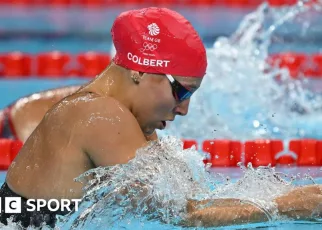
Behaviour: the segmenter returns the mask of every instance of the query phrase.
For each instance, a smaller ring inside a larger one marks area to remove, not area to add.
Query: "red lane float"
[[[296,159],[295,159],[290,155],[282,155],[284,156],[280,156],[277,160],[276,158],[276,164],[279,165],[294,165],[296,163]]]
[[[312,139],[306,139],[302,140],[291,140],[289,149],[298,155],[297,164],[299,166],[321,166],[322,164],[322,146],[321,141],[316,140]]]
[[[56,78],[65,78],[70,76],[95,77],[99,74],[110,64],[111,60],[110,55],[106,53],[88,52],[79,54],[75,56],[58,51],[39,53],[35,58],[31,57],[30,55],[19,52],[14,52],[2,55],[0,55],[0,77],[18,77],[37,76],[41,78],[55,77]],[[70,63],[78,63],[77,68],[71,68]],[[35,62],[31,62],[34,58]]]
[[[80,76],[91,77],[96,77],[96,75],[98,75],[108,66],[111,61],[111,57],[107,54],[92,52],[88,52],[83,54],[78,55],[77,59],[80,66],[79,71],[80,69]]]
[[[41,3],[40,4],[48,6],[70,6],[72,4],[72,0],[46,0],[48,1],[44,1]]]
[[[37,5],[58,6],[72,6],[95,7],[106,7],[117,4],[119,5],[134,4],[140,4],[165,5],[192,5],[190,4],[197,5],[222,5],[228,7],[252,7],[257,6],[265,0],[184,0],[186,1],[178,0],[121,0],[117,1],[111,0],[77,0],[79,1],[73,0],[49,0],[45,1],[33,0],[6,0],[0,2],[0,4],[17,5],[33,6]],[[277,5],[282,5],[280,4],[274,4]]]
[[[270,140],[257,140],[253,141],[246,141],[245,146],[245,165],[246,165],[251,162],[254,167],[272,165],[270,166],[275,166],[276,164],[275,158],[273,157],[272,152],[272,144]]]
[[[177,0],[153,0],[149,2],[153,5],[166,6],[172,5],[178,3]],[[145,1],[141,1],[141,3],[147,2]],[[139,3],[138,1],[137,3]]]
[[[203,142],[203,151],[209,153],[211,158],[209,163],[211,163],[213,167],[218,167],[237,166],[237,163],[240,162],[241,152],[241,143],[237,141],[223,140],[207,140]]]
[[[67,6],[72,4],[73,0],[2,0],[4,1],[0,1],[0,5],[3,4],[17,6]]]
[[[303,54],[289,52],[287,53],[282,53],[274,54],[270,56],[268,61],[270,65],[277,66],[280,68],[286,68],[289,70],[291,77],[295,78],[298,77],[299,73],[300,72],[302,67],[305,62],[306,58],[307,57]]]
[[[17,52],[8,53],[4,54],[0,54],[0,76],[5,77],[14,77],[39,76],[43,78],[46,77],[59,77],[63,78],[73,76],[94,77],[107,67],[111,60],[111,56],[107,53],[101,53],[93,51],[72,55],[58,51],[54,51],[46,53],[42,53],[34,57],[25,53]],[[267,61],[269,65],[288,69],[290,73],[291,77],[295,79],[299,77],[315,78],[322,79],[322,54],[318,53],[308,55],[297,53],[288,52],[286,53],[280,53],[271,55]]]
[[[0,170],[7,170],[11,163],[14,159],[20,150],[23,145],[23,143],[22,142],[18,140],[4,139],[0,139]]]
[[[294,5],[296,4],[298,0],[268,0],[269,5],[273,7],[280,7],[288,5],[288,6],[290,5]]]
[[[145,2],[145,0],[120,0],[119,3],[123,5],[124,3],[124,5],[133,4],[141,4]],[[109,0],[112,1],[114,0]]]
[[[1,55],[0,58],[0,63],[1,63],[3,67],[1,73],[1,75],[7,78],[14,77],[21,77],[30,76],[31,74],[31,58],[29,55],[19,52],[13,52],[5,55]]]
[[[231,153],[234,158],[232,163],[233,163],[233,166],[238,166],[236,165],[240,162],[242,162],[242,150],[243,152],[242,143],[239,141],[231,141],[230,145],[230,149]]]
[[[41,77],[60,77],[65,76],[67,75],[67,71],[66,66],[70,61],[71,59],[69,55],[68,54],[57,51],[52,51],[54,52],[42,53],[37,56],[37,75]]]
[[[6,139],[0,139],[0,170],[7,170],[8,168],[11,163],[11,157],[10,152],[11,154],[11,148],[12,140]]]
[[[291,77],[294,78],[304,77],[309,78],[322,78],[322,54],[319,53],[308,55],[297,53],[288,52],[286,53],[279,53],[271,55],[268,59],[268,63],[272,66],[275,66],[280,68],[284,68],[288,69],[289,72]]]
[[[242,8],[255,7],[266,1],[264,0],[188,0],[184,1],[180,0],[121,0],[117,1],[111,0],[48,0],[44,1],[38,0],[0,0],[0,5],[3,4],[17,6],[37,6],[42,5],[55,7],[56,6],[71,6],[94,7],[106,7],[117,4],[117,5],[138,4],[166,5],[203,5],[218,5],[228,7],[237,7]],[[275,7],[280,7],[294,5],[297,3],[297,0],[267,0],[270,6]],[[317,2],[317,0],[311,0],[304,4],[312,4]]]
[[[104,0],[80,0],[79,3],[81,6],[90,7],[102,7],[108,4],[108,2]]]
[[[217,0],[190,0],[189,2],[189,0],[185,3],[183,4],[198,5],[210,5],[217,4],[220,2]]]
[[[288,152],[284,153],[283,154],[284,146],[283,141],[281,140],[271,140],[271,145],[272,155],[276,162],[276,165],[294,165],[296,162],[296,160],[292,154]]]
[[[211,163],[213,167],[235,167],[239,161],[245,164],[252,163],[253,167],[264,166],[271,164],[271,166],[283,164],[297,166],[322,166],[322,140],[308,139],[302,139],[300,140],[291,140],[289,143],[289,150],[297,155],[297,161],[291,154],[287,155],[282,155],[284,149],[282,140],[253,140],[247,141],[243,144],[242,142],[231,140],[205,140],[202,144],[202,150],[210,154],[210,159],[205,159],[203,163]],[[0,170],[7,170],[9,166],[23,146],[23,142],[19,140],[5,139],[0,139]],[[198,151],[198,141],[190,139],[189,140],[183,139],[183,148],[187,149],[195,146]],[[245,154],[243,162],[242,158],[242,153]]]
[[[245,165],[251,163],[253,167],[264,166],[281,166],[285,165],[290,166],[322,166],[322,140],[307,139],[299,140],[291,140],[289,143],[289,149],[284,149],[284,144],[282,140],[250,140],[243,143],[239,141],[227,140],[206,140],[202,142],[202,150],[210,155],[210,159],[205,159],[203,163],[211,163],[213,167],[232,167],[237,166],[237,162],[241,162]],[[199,146],[196,140],[183,140],[184,145],[184,149],[189,148],[193,145]],[[242,157],[242,153],[244,153],[244,160]]]
[[[265,1],[263,0],[225,0],[223,3],[228,6],[233,7],[244,8],[251,7],[255,7],[259,5]]]
[[[35,2],[35,0],[4,0],[0,2],[1,3],[3,3],[13,5],[17,5],[32,6]]]
[[[306,63],[303,68],[303,75],[308,78],[318,78],[322,77],[322,54],[313,54],[312,56],[308,56],[306,62]]]
[[[183,149],[188,149],[194,146],[195,146],[196,149],[198,149],[198,144],[196,140],[183,140]]]
[[[322,140],[318,140],[320,141],[317,141],[316,147],[317,155],[317,164],[320,166],[322,166]]]

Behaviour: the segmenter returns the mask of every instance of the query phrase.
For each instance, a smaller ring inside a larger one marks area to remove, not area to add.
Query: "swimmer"
[[[5,214],[2,210],[0,221],[6,224],[6,218],[13,215],[15,221],[21,221],[23,226],[34,225],[38,227],[43,220],[50,226],[54,226],[57,213],[45,211],[41,213],[25,212],[25,203],[27,198],[64,199],[82,198],[84,185],[74,181],[76,177],[91,169],[102,166],[112,166],[118,164],[125,164],[135,157],[136,150],[147,145],[151,141],[157,141],[156,129],[164,130],[167,121],[172,121],[177,116],[183,116],[188,113],[190,98],[199,87],[206,72],[207,64],[206,51],[200,38],[190,23],[176,12],[163,8],[152,7],[139,10],[126,11],[117,17],[112,27],[111,32],[116,51],[113,61],[98,77],[52,106],[26,141],[23,147],[9,168],[5,182],[0,191],[0,197],[11,196],[19,196],[22,200],[22,214]],[[189,201],[187,205],[188,219],[181,223],[188,226],[213,226],[266,221],[265,214],[251,205],[241,204],[239,200],[230,199],[212,200],[207,208],[201,206],[206,202]],[[322,201],[321,186],[311,186],[298,189],[276,199],[279,211],[289,217],[298,215],[303,219],[311,219],[311,214]]]
[[[23,97],[19,99],[2,110],[0,110],[0,138],[18,139],[24,143],[33,131],[38,125],[48,110],[55,104],[61,100],[65,97],[77,91],[80,86],[75,86],[71,86],[60,88],[53,89],[45,91],[34,93],[30,95]]]

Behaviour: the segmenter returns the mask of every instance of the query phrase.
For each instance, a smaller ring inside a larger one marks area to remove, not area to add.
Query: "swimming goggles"
[[[166,74],[167,77],[170,82],[171,88],[172,86],[172,91],[173,95],[178,102],[181,102],[188,99],[192,96],[193,92],[189,90],[176,80],[170,75],[168,74]]]

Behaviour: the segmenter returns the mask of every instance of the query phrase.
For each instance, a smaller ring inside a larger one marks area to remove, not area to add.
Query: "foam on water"
[[[88,172],[77,179],[81,181],[90,176],[93,180],[85,187],[86,193],[79,211],[61,219],[60,228],[86,229],[95,225],[95,229],[118,228],[132,229],[131,222],[139,220],[144,225],[145,221],[155,221],[166,224],[179,225],[181,221],[185,219],[187,201],[224,198],[237,198],[255,205],[265,211],[271,220],[279,219],[273,200],[274,198],[291,190],[293,186],[288,182],[284,180],[271,168],[245,169],[245,176],[235,184],[224,178],[218,178],[211,176],[202,161],[203,156],[194,149],[183,150],[181,141],[172,137],[165,137],[158,142],[152,143],[147,147],[139,150],[135,158],[127,164],[95,169]]]
[[[115,226],[119,224],[120,220],[126,220],[126,224],[135,216],[143,217],[147,219],[158,220],[165,222],[177,223],[181,218],[184,212],[187,199],[196,196],[205,196],[210,190],[211,185],[208,174],[202,162],[202,156],[194,150],[182,150],[182,143],[174,138],[166,138],[162,141],[151,145],[144,149],[140,149],[137,153],[136,157],[127,164],[95,169],[88,172],[77,180],[81,180],[85,177],[91,176],[94,177],[86,187],[85,202],[82,203],[81,210],[68,218],[68,225],[72,223],[72,227],[86,228],[87,224],[92,224],[94,219],[97,221],[98,214],[101,220],[97,222],[97,227],[104,226]]]

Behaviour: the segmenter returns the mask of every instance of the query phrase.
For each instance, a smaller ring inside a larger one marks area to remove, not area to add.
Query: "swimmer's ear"
[[[143,72],[138,72],[139,76],[139,80],[142,80],[144,76],[145,73]]]
[[[131,77],[133,81],[135,84],[139,84],[141,79],[140,73],[137,71],[131,71]]]
[[[143,72],[133,71],[131,71],[131,77],[135,84],[139,84],[144,74]]]

